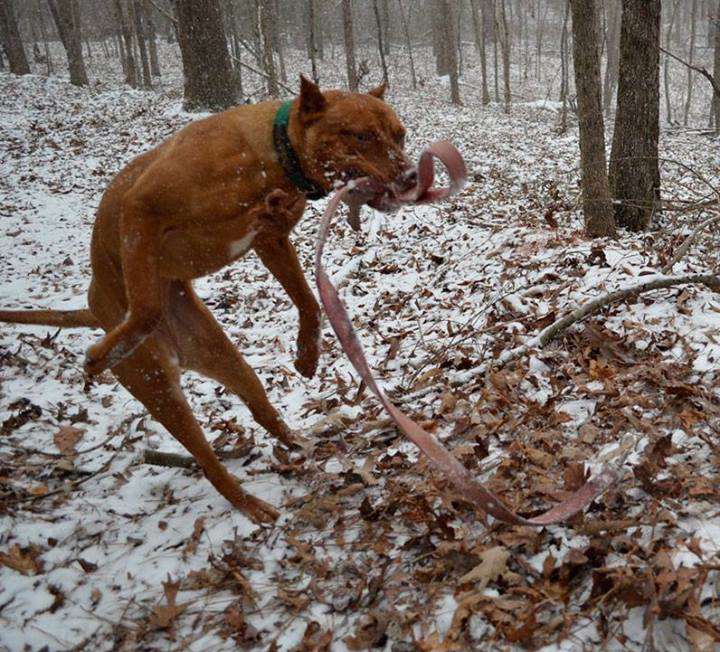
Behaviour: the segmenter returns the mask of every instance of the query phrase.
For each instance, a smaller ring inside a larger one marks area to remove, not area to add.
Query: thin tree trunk
[[[152,81],[144,27],[142,19],[142,9],[140,5],[140,0],[132,0],[129,6],[131,17],[133,21],[135,30],[135,34],[140,53],[143,77],[143,84],[146,89],[152,88]]]
[[[607,42],[607,62],[603,87],[603,106],[606,117],[610,112],[613,97],[617,83],[618,73],[621,18],[621,0],[606,0],[609,4],[608,19]]]
[[[409,16],[406,16],[404,8],[401,0],[398,0],[398,2],[403,29],[408,55],[413,90],[417,90],[417,80],[414,62],[412,43],[409,28]]]
[[[669,57],[666,56],[663,69],[663,79],[666,104],[666,119],[668,124],[672,124],[672,107],[670,95],[669,65],[670,65]],[[675,22],[680,0],[675,0],[665,35],[666,48],[672,51],[672,41],[673,27]]]
[[[317,40],[316,35],[315,0],[307,0],[308,23],[309,28],[308,37],[308,46],[311,62],[312,73],[313,81],[317,84],[319,84],[319,77],[317,65]]]
[[[494,91],[496,103],[500,104],[499,77],[499,69],[498,46],[498,34],[497,25],[495,19],[495,10],[493,7],[493,18],[492,22],[493,34],[493,47],[494,69]]]
[[[260,31],[262,40],[263,64],[264,69],[267,75],[267,88],[268,92],[271,97],[277,97],[279,93],[279,89],[273,51],[272,24],[272,8],[270,5],[271,0],[259,0],[258,5]]]
[[[285,61],[283,42],[283,34],[279,24],[280,18],[279,0],[274,0],[274,7],[271,13],[271,28],[274,48],[277,53],[280,72],[280,78],[285,84],[287,81],[287,75]]]
[[[562,135],[567,129],[567,109],[569,86],[568,59],[568,31],[567,27],[570,13],[570,0],[566,0],[564,17],[562,26],[560,47],[561,65],[561,77],[560,100],[562,104],[559,131]]]
[[[503,69],[504,95],[504,108],[506,113],[509,112],[511,101],[510,70],[510,38],[505,8],[505,0],[496,0],[496,11],[495,20],[497,27],[496,33],[498,34],[500,40]]]
[[[45,16],[40,6],[40,0],[36,0],[35,7],[35,11],[39,24],[42,39],[44,44],[44,48],[47,68],[47,76],[53,74],[54,68],[49,46],[49,42],[45,20]]]
[[[343,29],[345,48],[345,53],[348,88],[353,92],[358,92],[358,81],[355,52],[354,33],[354,28],[352,10],[352,0],[341,0],[342,10]]]
[[[478,8],[478,0],[471,0],[471,9],[475,40],[476,49],[480,59],[481,67],[482,91],[482,103],[485,105],[490,102],[490,97],[487,78],[487,67],[485,41],[485,22],[484,18],[485,6],[485,0],[479,0],[482,2],[479,13]]]
[[[659,121],[659,48],[661,5],[660,0],[623,0],[617,109],[610,164],[610,184],[613,197],[616,201],[616,220],[618,225],[634,230],[643,230],[648,227],[659,198],[660,181],[658,155]]]
[[[536,31],[536,78],[539,82],[542,77],[542,67],[541,69],[544,30],[548,8],[549,6],[546,1],[543,5],[543,9],[542,18],[540,18],[540,4],[537,6],[536,10],[538,18],[538,23]],[[542,1],[538,0],[538,3]]]
[[[157,35],[153,20],[151,7],[148,0],[145,0],[142,5],[144,22],[146,26],[146,35],[149,53],[151,75],[157,77],[161,76],[161,72],[159,62],[157,50]]]
[[[121,48],[123,51],[123,65],[125,76],[125,82],[130,86],[134,88],[138,88],[138,72],[134,55],[134,50],[132,42],[132,36],[128,20],[125,11],[122,0],[115,0],[114,4],[115,16],[121,31]]]
[[[696,35],[697,7],[698,0],[692,0],[690,23],[690,30],[688,60],[690,66],[694,64],[695,45]],[[694,81],[693,70],[689,68],[687,70],[687,94],[684,109],[683,122],[684,126],[688,126],[689,115],[692,99]]]
[[[383,32],[380,13],[378,5],[378,0],[373,0],[373,9],[375,17],[377,30],[378,46],[379,55],[383,74],[383,79],[386,84],[389,84],[389,76],[385,56],[383,36]]]
[[[714,23],[714,59],[713,76],[716,81],[720,81],[720,0],[715,3]],[[712,107],[713,107],[715,135],[720,135],[720,96],[716,91],[713,96]]]
[[[31,71],[20,34],[13,0],[0,0],[0,39],[7,55],[10,71],[14,74],[21,75],[30,74]]]
[[[614,235],[614,220],[607,174],[601,90],[600,57],[598,43],[597,0],[571,0],[573,35],[573,60],[578,107],[579,125],[579,141],[581,156],[583,206],[587,234],[593,237]]]
[[[78,0],[48,0],[49,7],[57,28],[67,56],[71,84],[79,86],[88,86],[88,81],[82,51],[82,43],[81,24]]]
[[[390,29],[390,13],[389,0],[382,0],[382,27],[384,51],[385,56],[390,54],[390,39],[389,35]]]

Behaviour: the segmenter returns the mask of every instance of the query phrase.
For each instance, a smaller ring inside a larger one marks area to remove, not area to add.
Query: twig
[[[686,238],[680,246],[674,256],[662,270],[663,274],[669,274],[677,263],[686,255],[692,244],[699,234],[707,227],[719,221],[720,221],[720,214],[717,214],[698,225]]]
[[[240,59],[229,53],[230,58],[240,65],[257,74],[267,79],[270,78],[268,74],[246,63]],[[277,84],[282,88],[294,96],[297,92],[279,80],[276,80]]]
[[[614,291],[587,302],[569,314],[543,329],[540,334],[521,346],[507,351],[500,355],[490,366],[497,368],[502,367],[535,348],[543,348],[563,331],[588,316],[615,302],[632,297],[649,291],[689,284],[702,284],[716,291],[720,291],[720,276],[709,274],[695,274],[686,276],[674,277],[656,278],[627,288]]]
[[[720,83],[708,72],[706,68],[702,68],[693,65],[674,54],[664,48],[660,47],[660,51],[681,63],[690,69],[702,75],[709,81],[713,88],[715,95],[720,96]]]

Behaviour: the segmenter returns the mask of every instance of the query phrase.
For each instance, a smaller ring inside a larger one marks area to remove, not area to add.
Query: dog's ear
[[[368,94],[381,100],[384,100],[385,93],[387,89],[387,84],[384,80],[380,85],[375,88],[368,91]]]
[[[301,115],[305,118],[311,118],[315,117],[325,109],[327,102],[325,98],[320,90],[319,86],[308,79],[303,75],[299,76],[301,82],[300,87],[299,106]]]

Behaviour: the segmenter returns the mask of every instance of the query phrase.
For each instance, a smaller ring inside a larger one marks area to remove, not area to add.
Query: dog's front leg
[[[299,331],[297,343],[298,351],[294,366],[300,374],[311,379],[316,373],[320,350],[320,308],[306,280],[295,249],[286,234],[278,235],[266,233],[258,236],[254,245],[256,252],[264,264],[285,290],[298,311],[299,317]]]

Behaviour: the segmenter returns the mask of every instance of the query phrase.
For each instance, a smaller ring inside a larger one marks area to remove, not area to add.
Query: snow
[[[471,509],[455,504],[410,443],[398,438],[373,399],[363,392],[327,326],[323,332],[321,369],[314,380],[301,379],[292,368],[297,325],[295,309],[253,254],[195,285],[259,376],[284,418],[311,441],[308,456],[291,471],[273,456],[273,445],[239,401],[197,374],[186,374],[182,385],[204,430],[222,449],[253,440],[252,454],[226,462],[248,491],[277,506],[282,515],[274,527],[257,527],[226,503],[197,471],[151,466],[141,461],[146,448],[181,453],[181,448],[111,377],[87,386],[82,373],[83,352],[98,338],[94,331],[3,325],[0,331],[0,425],[21,414],[24,398],[39,409],[38,415],[0,435],[0,554],[17,546],[40,565],[28,575],[0,564],[0,649],[232,649],[241,644],[290,650],[302,642],[310,622],[333,632],[333,649],[343,650],[362,618],[378,612],[390,614],[385,646],[446,636],[458,603],[457,581],[478,551],[494,545],[508,545],[518,585],[492,584],[485,595],[506,597],[560,590],[552,577],[542,577],[544,560],[551,551],[559,569],[568,554],[606,541],[612,547],[598,567],[635,564],[651,570],[657,549],[671,548],[675,566],[718,565],[720,533],[717,494],[704,493],[701,478],[719,487],[717,455],[720,300],[708,288],[691,286],[648,293],[632,303],[619,303],[575,327],[548,348],[531,352],[519,366],[486,376],[477,369],[539,334],[548,315],[561,316],[588,299],[655,275],[703,215],[662,215],[655,230],[594,242],[584,239],[579,209],[576,127],[560,136],[544,83],[523,88],[526,98],[506,115],[500,106],[483,107],[474,94],[478,70],[467,69],[463,108],[449,105],[443,80],[434,77],[429,55],[421,52],[425,86],[416,92],[394,82],[389,98],[408,128],[408,152],[414,158],[428,141],[447,137],[464,152],[473,176],[463,194],[442,205],[407,208],[389,216],[363,209],[363,233],[357,235],[339,221],[325,258],[383,387],[415,418],[434,424],[436,434],[523,513],[541,510],[557,500],[568,463],[597,468],[601,459],[625,459],[621,484],[592,508],[583,522],[627,519],[644,525],[591,536],[560,525],[534,533],[495,524],[487,529]],[[195,118],[181,110],[179,69],[173,64],[156,93],[122,88],[117,70],[90,90],[75,89],[59,78],[0,76],[0,307],[84,308],[89,275],[88,247],[94,210],[109,179],[124,163]],[[538,601],[541,618],[568,618],[573,636],[537,648],[551,651],[600,646],[599,611],[588,608],[595,566],[577,566],[563,598]],[[662,133],[665,158],[681,160],[720,184],[718,141],[674,130]],[[682,478],[681,494],[650,495],[635,476],[654,442],[667,434],[674,445],[656,479]],[[644,610],[615,603],[607,649],[641,649],[645,638]],[[673,271],[678,274],[718,269],[718,232],[703,235]],[[705,184],[685,168],[663,164],[666,198],[690,200],[707,194]],[[479,610],[469,618],[468,633],[476,647],[497,645],[506,624]],[[322,201],[310,206],[294,237],[308,275]],[[678,612],[655,622],[657,649],[684,649],[685,623]],[[167,604],[163,586],[168,578],[181,583],[176,603],[186,606],[169,629],[153,626],[153,609]],[[59,428],[71,425],[84,431],[68,468],[52,440]],[[241,635],[227,624],[231,608],[240,608],[248,627]],[[341,83],[340,71],[328,63],[321,73],[329,85]],[[449,392],[459,400],[455,411],[440,413],[441,397]],[[699,606],[704,617],[718,621],[717,600]],[[550,455],[550,468],[535,466],[533,450]],[[717,587],[718,572],[708,571],[703,591]],[[307,65],[299,53],[291,53],[291,70]],[[367,467],[376,483],[364,481],[359,470]],[[486,458],[467,452],[487,445]],[[626,553],[637,530],[636,548]]]

